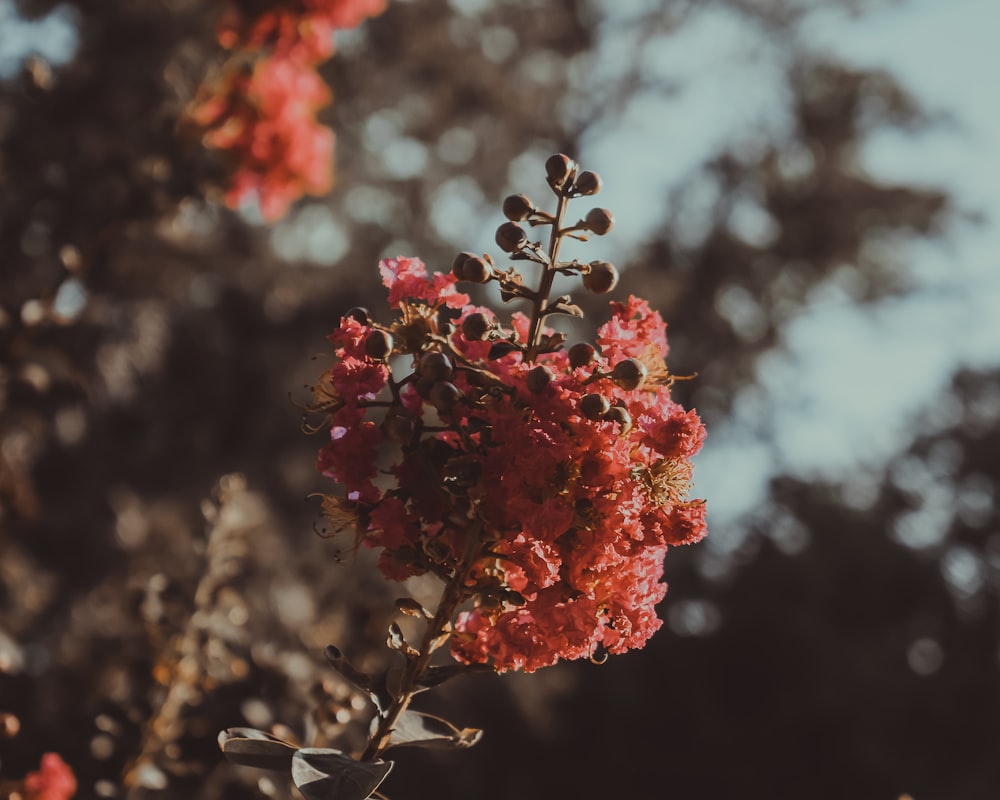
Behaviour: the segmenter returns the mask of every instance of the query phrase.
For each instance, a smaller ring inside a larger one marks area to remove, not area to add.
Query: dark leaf
[[[291,766],[293,757],[299,748],[291,744],[260,730],[238,727],[224,730],[219,735],[218,739],[220,748],[229,760],[241,765],[273,770],[288,770]]]
[[[374,681],[371,675],[355,668],[348,660],[341,650],[333,645],[327,645],[325,649],[325,656],[330,664],[340,675],[358,688],[367,693],[371,693]]]
[[[516,351],[520,351],[521,348],[517,345],[508,341],[498,341],[493,344],[490,349],[487,358],[491,360],[500,358],[508,354]]]
[[[418,682],[419,687],[427,689],[437,686],[454,677],[472,672],[487,671],[493,671],[488,665],[480,664],[465,665],[461,664],[447,664],[449,665],[430,666]]]
[[[389,746],[414,746],[435,748],[462,749],[471,747],[481,739],[483,733],[481,729],[468,728],[460,729],[440,717],[408,710],[399,717],[391,733]]]
[[[566,342],[567,338],[566,334],[559,332],[552,334],[546,334],[541,337],[540,344],[538,350],[541,353],[553,352],[557,350]]]
[[[380,679],[357,669],[349,662],[340,649],[333,645],[328,645],[325,649],[325,655],[328,661],[337,673],[369,697],[380,714],[388,707],[392,700],[386,691],[384,679]]]
[[[362,762],[356,761],[340,751],[329,748],[302,748],[295,753],[292,761],[291,772],[293,781],[306,800],[366,800],[384,780],[393,766],[392,762]]]

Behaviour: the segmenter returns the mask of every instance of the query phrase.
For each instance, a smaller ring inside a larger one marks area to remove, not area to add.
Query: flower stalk
[[[398,693],[390,706],[381,716],[378,724],[360,760],[371,761],[378,758],[389,746],[393,730],[399,718],[408,708],[430,663],[433,654],[447,636],[453,619],[459,607],[469,597],[466,585],[473,567],[482,555],[482,544],[476,535],[468,535],[465,556],[462,562],[444,588],[434,617],[428,622],[417,655],[409,660],[400,682]]]

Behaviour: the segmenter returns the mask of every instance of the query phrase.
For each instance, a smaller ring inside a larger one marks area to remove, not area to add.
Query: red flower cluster
[[[465,574],[465,595],[474,602],[454,619],[451,653],[464,663],[491,663],[496,671],[537,669],[564,660],[640,648],[661,625],[653,607],[665,596],[662,561],[669,546],[695,542],[705,535],[704,502],[690,499],[691,456],[700,449],[705,431],[697,415],[670,400],[664,321],[639,298],[615,304],[594,345],[582,343],[563,350],[558,334],[544,330],[536,353],[528,346],[529,320],[518,313],[505,328],[490,310],[471,305],[452,274],[428,276],[420,260],[399,257],[379,265],[397,318],[388,326],[375,324],[361,308],[348,313],[331,336],[337,358],[315,387],[315,409],[328,415],[332,440],[319,452],[318,469],[346,487],[346,497],[326,497],[324,507],[335,529],[354,527],[359,542],[381,549],[380,568],[395,581],[430,571],[446,579]]]
[[[77,787],[77,781],[72,770],[57,753],[45,753],[42,757],[39,769],[26,775],[24,779],[24,786],[27,797],[31,800],[68,800],[75,794]]]
[[[304,194],[322,195],[331,189],[334,132],[317,122],[316,112],[331,101],[330,91],[318,74],[315,67],[333,54],[333,30],[354,27],[367,17],[381,13],[386,0],[278,0],[269,8],[253,18],[232,7],[220,20],[219,43],[236,53],[220,80],[206,87],[190,112],[191,121],[205,131],[205,145],[230,153],[233,175],[226,199],[232,208],[248,197],[257,196],[265,220],[276,220],[284,214],[289,204]]]

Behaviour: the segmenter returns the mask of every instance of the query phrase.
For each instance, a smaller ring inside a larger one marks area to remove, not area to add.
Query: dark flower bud
[[[370,315],[367,309],[363,307],[357,306],[351,308],[344,313],[343,317],[353,319],[363,325],[371,325],[371,320]]]
[[[603,416],[604,421],[618,422],[622,427],[623,432],[632,427],[632,421],[631,416],[627,410],[620,406],[612,406]]]
[[[503,202],[502,210],[507,219],[516,222],[527,219],[535,210],[533,205],[528,197],[523,194],[509,195]]]
[[[504,589],[499,592],[500,599],[509,605],[517,607],[524,606],[527,602],[526,598],[520,593],[514,590]]]
[[[480,312],[476,312],[468,315],[462,322],[461,329],[463,334],[468,340],[473,341],[482,340],[491,327],[491,323],[486,315]]]
[[[597,354],[596,348],[590,343],[582,342],[576,344],[569,349],[568,354],[570,366],[574,368],[585,366],[593,362]]]
[[[602,182],[599,175],[591,171],[583,171],[578,176],[575,182],[575,188],[578,193],[585,196],[593,195],[599,192],[602,186]]]
[[[614,265],[604,261],[594,261],[589,264],[589,270],[583,274],[583,285],[589,290],[597,294],[606,293],[614,289],[618,282],[618,272]]]
[[[472,456],[462,456],[450,459],[444,464],[443,473],[443,482],[450,491],[460,487],[466,489],[476,485],[482,477],[482,463],[479,458]]]
[[[545,164],[545,168],[548,182],[555,189],[559,189],[563,187],[569,179],[571,179],[577,167],[574,161],[568,156],[564,154],[555,154],[548,159]]]
[[[589,419],[595,420],[603,417],[611,408],[609,401],[603,395],[592,393],[584,396],[581,401],[580,406],[580,410],[583,415]]]
[[[418,376],[418,379],[413,384],[414,388],[419,396],[424,400],[429,401],[430,396],[430,392],[433,387],[434,383]]]
[[[398,411],[388,414],[382,424],[383,431],[387,438],[401,444],[409,444],[412,440],[415,428],[414,421],[408,414]]]
[[[368,334],[365,340],[364,346],[366,354],[372,358],[378,360],[385,359],[391,352],[393,348],[393,338],[389,333],[379,330],[374,330]]]
[[[460,252],[454,259],[452,267],[452,272],[456,279],[461,280],[469,280],[466,277],[465,265],[471,258],[476,258],[475,254],[468,252]]]
[[[506,252],[513,252],[519,250],[527,241],[527,235],[523,228],[515,222],[507,222],[500,226],[497,230],[495,239],[498,246]]]
[[[436,383],[431,387],[429,395],[429,401],[438,411],[445,412],[451,411],[463,397],[462,391],[452,383],[447,381],[441,381]]]
[[[473,256],[467,259],[464,263],[462,268],[463,276],[461,279],[470,282],[483,284],[489,281],[491,276],[491,271],[488,264],[481,258]]]
[[[614,216],[608,209],[602,208],[593,208],[587,214],[584,221],[587,230],[599,236],[607,234],[612,228],[614,224]]]
[[[453,366],[450,358],[442,352],[436,351],[428,351],[423,354],[418,363],[418,371],[421,378],[430,381],[441,381],[449,379],[453,372]]]
[[[622,389],[628,391],[639,388],[644,382],[647,374],[647,369],[640,361],[634,358],[630,358],[622,361],[615,365],[612,371],[611,376],[612,380]]]
[[[526,380],[526,385],[531,392],[537,394],[544,390],[554,378],[554,375],[550,369],[543,365],[537,365],[528,372]]]

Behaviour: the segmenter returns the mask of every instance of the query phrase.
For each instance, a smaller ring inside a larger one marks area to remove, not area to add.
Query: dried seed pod
[[[548,159],[545,164],[545,168],[548,182],[552,188],[558,190],[562,188],[571,180],[577,168],[576,163],[568,156],[564,154],[555,154]]]
[[[503,202],[502,210],[507,219],[516,222],[527,219],[535,210],[534,206],[528,197],[523,194],[509,195]]]
[[[487,316],[480,312],[476,312],[467,316],[461,323],[461,329],[464,336],[471,341],[475,341],[482,340],[491,327],[491,323]]]
[[[594,261],[589,264],[589,268],[583,275],[583,284],[588,290],[598,294],[607,293],[616,287],[619,277],[617,269],[611,263],[603,261]]]
[[[443,381],[449,379],[453,372],[453,365],[451,359],[440,351],[433,350],[424,353],[420,358],[417,368],[420,378],[430,381]]]
[[[581,399],[580,408],[581,413],[586,417],[593,420],[599,419],[609,412],[611,405],[607,398],[600,394],[592,393],[586,395]]]
[[[568,351],[569,363],[572,368],[577,368],[588,365],[593,362],[597,354],[597,350],[591,343],[581,342],[572,346]]]
[[[528,372],[526,379],[527,388],[532,392],[537,394],[544,390],[551,382],[554,376],[553,372],[546,366],[542,365],[537,365]]]
[[[631,414],[623,407],[615,405],[611,407],[601,418],[605,421],[611,421],[620,423],[623,432],[631,428],[632,424]]]
[[[392,352],[393,346],[393,337],[387,332],[380,330],[373,330],[368,335],[365,340],[364,346],[366,354],[372,358],[378,360],[384,359]]]
[[[363,307],[358,306],[348,309],[343,316],[345,318],[351,318],[364,325],[371,325],[371,320],[370,315],[367,309]]]
[[[587,230],[599,236],[607,234],[612,228],[614,224],[614,216],[610,210],[603,208],[593,208],[587,214],[584,221]]]
[[[581,195],[588,196],[593,195],[599,192],[602,186],[602,182],[598,174],[591,171],[580,172],[575,182],[575,191]]]
[[[447,412],[455,408],[463,396],[462,391],[452,383],[447,381],[441,381],[434,384],[431,388],[429,394],[429,401],[438,411]]]
[[[498,246],[506,252],[514,252],[522,248],[526,243],[528,238],[526,233],[522,227],[515,222],[508,222],[503,224],[497,229],[495,239]]]
[[[629,391],[639,388],[644,383],[647,373],[646,367],[638,360],[634,358],[628,358],[615,365],[611,374],[611,378],[618,386],[624,390]]]

